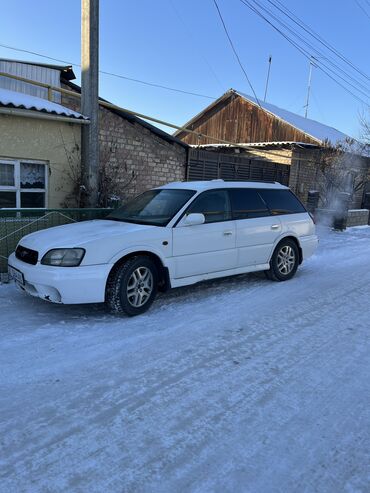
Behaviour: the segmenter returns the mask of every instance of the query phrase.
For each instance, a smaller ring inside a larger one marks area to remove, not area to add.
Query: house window
[[[43,208],[47,207],[47,179],[48,181],[47,166],[45,163],[27,160],[4,160],[0,159],[0,208]]]

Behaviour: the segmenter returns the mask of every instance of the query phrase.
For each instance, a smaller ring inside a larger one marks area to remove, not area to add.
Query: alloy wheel
[[[132,273],[129,279],[127,286],[127,298],[129,302],[133,307],[137,308],[141,307],[148,301],[153,290],[153,276],[151,270],[148,268],[143,266],[135,269]]]
[[[279,251],[277,257],[277,266],[280,273],[285,276],[291,273],[295,265],[295,253],[292,247],[288,245],[284,245]]]

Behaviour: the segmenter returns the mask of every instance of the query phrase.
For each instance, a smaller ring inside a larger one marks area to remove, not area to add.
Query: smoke
[[[320,161],[318,163],[319,172],[317,175],[316,186],[320,194],[320,207],[317,211],[317,222],[327,226],[334,226],[340,229],[344,229],[348,209],[352,206],[356,206],[356,202],[362,201],[362,195],[366,177],[366,167],[367,163],[364,159],[362,146],[358,142],[352,141],[345,141],[332,150],[323,150]]]

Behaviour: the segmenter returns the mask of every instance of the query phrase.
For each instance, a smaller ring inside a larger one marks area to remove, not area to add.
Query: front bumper
[[[113,265],[107,264],[72,267],[56,267],[41,265],[40,263],[33,265],[28,264],[17,259],[14,253],[9,256],[9,265],[20,271],[24,277],[24,285],[17,283],[18,287],[25,291],[29,294],[55,303],[71,304],[94,303],[104,302],[106,282],[110,271]]]

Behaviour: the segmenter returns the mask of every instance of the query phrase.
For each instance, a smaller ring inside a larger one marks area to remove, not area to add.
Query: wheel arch
[[[303,260],[303,253],[298,237],[292,234],[288,234],[284,236],[279,238],[273,248],[270,257],[270,261],[271,261],[272,256],[276,249],[281,243],[283,241],[288,239],[294,241],[297,246],[299,254],[299,264],[301,264]]]
[[[158,286],[159,290],[163,291],[167,291],[170,287],[170,280],[168,268],[164,264],[160,256],[152,251],[143,249],[144,250],[137,250],[128,252],[124,254],[119,258],[115,260],[109,273],[107,277],[106,284],[106,290],[109,281],[113,273],[124,263],[128,260],[134,257],[143,256],[150,258],[155,264],[158,272],[159,281]]]

